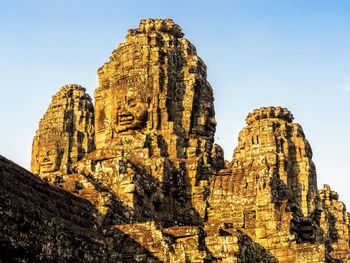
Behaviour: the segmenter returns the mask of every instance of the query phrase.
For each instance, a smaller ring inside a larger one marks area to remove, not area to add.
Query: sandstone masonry
[[[83,87],[73,84],[64,86],[53,96],[51,104],[39,124],[33,143],[31,174],[4,158],[0,159],[0,185],[3,196],[0,203],[1,228],[0,235],[0,262],[244,262],[350,262],[349,239],[349,216],[343,203],[339,201],[338,195],[327,186],[318,191],[316,171],[312,158],[312,150],[300,125],[293,122],[293,116],[288,109],[280,107],[263,107],[248,114],[231,161],[225,161],[222,148],[213,142],[216,128],[213,91],[206,78],[206,66],[197,54],[194,46],[185,38],[181,28],[170,19],[142,19],[138,28],[129,30],[124,42],[115,49],[106,63],[98,69],[99,84],[94,93],[95,107]]]

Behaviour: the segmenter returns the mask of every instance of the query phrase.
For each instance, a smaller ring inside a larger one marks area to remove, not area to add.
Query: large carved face
[[[121,132],[131,130],[135,130],[143,128],[145,126],[147,119],[147,115],[148,105],[138,89],[134,88],[130,88],[124,92],[122,90],[117,96],[117,102],[116,125],[116,131]]]
[[[49,148],[51,149],[43,149],[39,155],[39,160],[40,174],[54,172],[59,171],[62,158],[62,152],[55,147]]]

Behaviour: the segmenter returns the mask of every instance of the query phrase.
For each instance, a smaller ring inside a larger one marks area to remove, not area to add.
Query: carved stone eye
[[[135,105],[136,107],[136,100],[134,99],[129,99],[128,102],[128,106],[134,107]]]
[[[121,110],[122,106],[121,105],[121,101],[117,101],[117,107],[116,105],[117,109],[117,110]]]

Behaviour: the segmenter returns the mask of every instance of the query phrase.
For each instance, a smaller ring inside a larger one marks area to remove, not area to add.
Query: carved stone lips
[[[53,165],[53,162],[49,161],[45,161],[47,162],[42,162],[41,165],[43,167],[49,167]]]
[[[41,163],[41,172],[51,172],[53,164],[54,163],[50,161],[46,161],[46,162]]]
[[[50,156],[45,156],[42,160],[41,165],[44,166],[51,166],[53,163],[52,158],[48,157]]]
[[[41,165],[44,166],[51,166],[53,163],[49,157],[44,157],[42,160],[42,161]]]
[[[132,115],[133,114],[127,113],[123,113],[118,115],[118,120],[120,124],[125,124],[133,122],[134,118]]]

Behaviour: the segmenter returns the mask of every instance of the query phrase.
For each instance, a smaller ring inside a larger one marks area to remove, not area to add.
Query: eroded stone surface
[[[350,262],[350,251],[349,244],[350,240],[349,237],[350,232],[349,215],[343,202],[339,201],[339,197],[337,193],[330,188],[329,185],[324,185],[323,189],[319,190],[319,192],[323,208],[323,211],[321,219],[321,226],[324,232],[324,236],[328,262],[336,262],[340,260],[344,262]]]
[[[216,126],[212,89],[206,79],[206,67],[202,60],[197,56],[195,47],[184,37],[180,27],[169,20],[149,19],[141,21],[139,28],[130,30],[124,42],[113,51],[109,61],[98,70],[99,80],[99,85],[95,92],[96,140],[97,149],[114,146],[123,143],[128,143],[129,147],[124,147],[125,152],[130,148],[134,151],[149,142],[153,156],[163,156],[177,158],[195,157],[204,152],[210,153]],[[133,141],[138,141],[134,146]]]
[[[109,61],[98,70],[99,85],[95,92],[95,133],[96,151],[90,153],[81,161],[74,163],[74,173],[91,178],[95,183],[95,187],[83,183],[84,188],[92,192],[96,190],[96,185],[106,190],[110,199],[95,194],[93,198],[101,212],[109,215],[115,213],[109,204],[114,198],[121,202],[129,214],[128,218],[130,222],[139,221],[141,217],[145,220],[153,219],[164,225],[171,225],[175,222],[183,224],[198,224],[205,215],[205,203],[196,200],[203,200],[208,187],[208,177],[223,165],[223,152],[220,146],[213,144],[216,125],[212,89],[206,78],[206,67],[202,60],[197,56],[195,47],[184,37],[180,27],[171,20],[149,19],[141,21],[139,28],[130,30],[124,42],[113,51]],[[64,187],[65,182],[59,184]]]
[[[70,255],[66,245],[60,246],[58,235],[72,233],[72,251],[92,248],[96,255],[82,254],[80,261],[91,262],[203,262],[349,262],[349,216],[336,194],[327,187],[318,192],[316,173],[311,148],[300,125],[293,122],[293,116],[288,109],[280,107],[264,107],[253,111],[246,118],[247,125],[242,130],[231,162],[225,161],[222,148],[213,142],[216,124],[212,89],[206,78],[206,66],[196,53],[195,47],[185,38],[181,28],[169,19],[147,19],[141,21],[138,28],[129,30],[124,42],[115,49],[107,62],[98,70],[99,84],[95,92],[95,110],[84,89],[76,85],[65,86],[55,95],[47,112],[42,119],[33,143],[32,170],[50,183],[89,201],[89,209],[94,209],[93,216],[87,215],[87,236],[82,235],[83,243],[78,244],[75,229],[70,223],[64,228],[57,228],[58,233],[49,236],[52,247],[50,252],[29,244],[25,234],[16,234],[14,245],[5,242],[4,247],[37,250],[43,259],[59,260],[58,251],[63,251],[67,258],[76,260],[80,255]],[[65,200],[72,195],[36,179],[27,186],[14,187],[5,180],[0,181],[4,190],[20,195],[21,191],[31,193],[36,185],[41,185],[41,193],[34,193],[49,201],[56,196],[51,191],[58,191]],[[12,227],[12,210],[20,203],[16,219],[27,218],[27,211],[22,208],[26,201],[12,198],[10,204],[3,205],[6,215],[3,225]],[[68,222],[81,219],[76,213],[83,205],[78,202],[64,206],[55,215],[67,217]],[[45,210],[39,220],[28,216],[29,223],[36,225],[31,233],[49,231],[49,225],[40,222],[48,217]],[[28,173],[9,171],[20,179]],[[36,197],[29,200],[30,205],[42,204]],[[42,236],[30,235],[36,245]],[[17,232],[3,231],[10,239]],[[28,263],[25,253],[16,257]],[[46,159],[52,163],[46,170]],[[11,259],[11,255],[4,255],[4,259]],[[60,206],[60,201],[55,200],[56,207]],[[96,246],[90,239],[95,236]],[[8,165],[0,162],[2,169]]]
[[[94,149],[94,108],[90,97],[84,88],[79,85],[73,84],[64,86],[54,95],[47,111],[40,121],[38,130],[33,140],[31,169],[33,173],[38,174],[43,178],[48,175],[61,171],[65,174],[70,168],[70,164],[81,159],[81,158]]]
[[[317,260],[311,259],[306,262],[319,262],[323,260],[324,248],[321,244],[310,245],[305,249],[298,244],[306,242],[315,243],[322,241],[322,235],[319,225],[319,219],[321,208],[318,199],[315,168],[311,159],[312,155],[311,149],[299,124],[293,122],[293,116],[286,108],[274,107],[264,107],[253,111],[246,117],[247,125],[240,133],[238,143],[233,156],[231,167],[221,170],[217,176],[212,177],[210,187],[208,221],[228,223],[239,229],[257,243],[269,251],[280,262],[296,262],[317,256]]]

